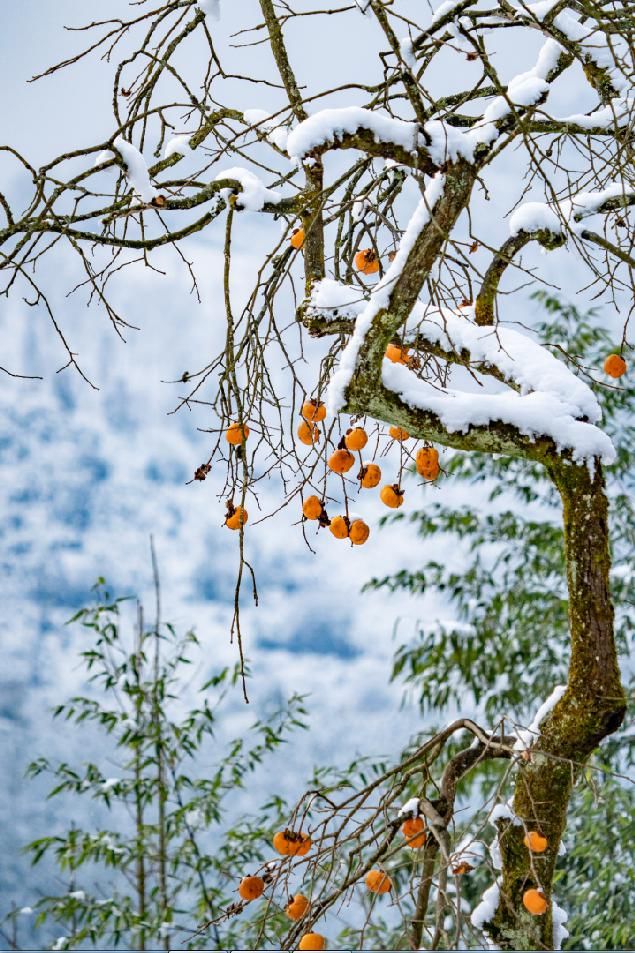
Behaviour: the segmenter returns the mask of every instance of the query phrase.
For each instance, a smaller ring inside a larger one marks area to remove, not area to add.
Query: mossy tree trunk
[[[572,789],[579,771],[600,741],[619,727],[625,713],[625,697],[620,678],[613,628],[613,611],[609,583],[610,556],[608,528],[608,507],[601,467],[596,463],[592,474],[585,465],[567,464],[559,460],[548,467],[563,501],[565,559],[567,571],[571,652],[566,692],[541,725],[540,734],[518,772],[515,789],[514,810],[525,826],[502,821],[499,827],[503,865],[499,906],[489,930],[494,940],[503,949],[530,950],[553,949],[553,922],[551,902],[544,916],[532,916],[523,908],[522,894],[532,886],[543,890],[548,901],[552,900],[552,881]],[[546,853],[532,856],[523,844],[524,828],[541,831],[549,840]]]

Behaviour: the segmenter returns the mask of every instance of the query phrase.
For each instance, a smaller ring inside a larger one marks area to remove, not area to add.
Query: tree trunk
[[[498,910],[488,928],[493,940],[503,949],[530,950],[553,949],[552,880],[574,782],[586,760],[602,739],[620,727],[625,711],[625,696],[621,683],[613,632],[613,609],[609,586],[610,557],[608,529],[608,508],[601,466],[596,462],[592,475],[585,465],[568,464],[559,459],[548,467],[563,501],[565,558],[566,562],[571,653],[566,691],[542,724],[539,737],[532,746],[529,760],[522,762],[516,778],[514,810],[525,826],[504,821],[498,823],[503,863]],[[528,888],[542,888],[549,904],[544,916],[533,916],[524,909],[522,896]],[[545,854],[531,854],[523,844],[525,829],[540,831],[549,840]],[[545,619],[546,636],[550,621]]]

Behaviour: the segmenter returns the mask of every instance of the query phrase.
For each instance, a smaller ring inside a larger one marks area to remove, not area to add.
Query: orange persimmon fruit
[[[391,438],[397,441],[402,442],[409,439],[410,435],[406,430],[400,427],[396,426],[391,426],[389,429],[389,434]]]
[[[408,347],[389,343],[386,349],[385,356],[386,358],[394,363],[405,365],[409,365],[411,360]]]
[[[245,876],[242,879],[238,888],[238,891],[242,899],[246,901],[252,901],[260,897],[264,891],[264,880],[258,876]]]
[[[234,446],[239,445],[246,441],[250,432],[246,424],[242,424],[235,422],[230,425],[226,431],[225,435],[227,442]]]
[[[308,910],[310,906],[310,902],[307,897],[301,894],[296,894],[292,899],[290,898],[286,908],[286,914],[291,920],[296,921],[300,920]]]
[[[354,519],[351,523],[349,534],[349,538],[354,545],[363,545],[368,539],[370,534],[370,530],[367,524],[362,519]]]
[[[324,403],[312,398],[305,401],[302,406],[301,415],[307,420],[314,422],[320,422],[324,420],[326,416],[326,407]]]
[[[239,506],[234,508],[233,508],[226,518],[225,523],[228,528],[232,530],[237,530],[248,522],[248,513],[243,507]]]
[[[365,275],[371,275],[379,271],[379,259],[375,251],[369,248],[358,251],[355,255],[354,262],[355,269]]]
[[[627,369],[627,365],[623,358],[618,353],[612,353],[605,359],[603,367],[606,374],[611,377],[616,379],[619,378],[625,374]]]
[[[532,853],[542,853],[547,849],[548,843],[547,838],[536,831],[528,831],[524,838],[524,844]]]
[[[423,818],[419,817],[415,817],[405,821],[401,828],[401,831],[407,841],[407,846],[413,849],[416,849],[424,846],[426,841],[425,824]]]
[[[530,914],[537,916],[541,916],[546,912],[548,904],[546,899],[542,891],[534,888],[530,888],[523,893],[523,904]]]
[[[300,939],[298,949],[304,951],[319,951],[324,949],[326,941],[324,937],[317,933],[306,933]]]
[[[372,869],[366,874],[365,881],[366,885],[369,891],[373,893],[382,894],[388,893],[392,888],[392,880],[384,871],[377,869]]]
[[[291,235],[290,240],[290,245],[295,249],[301,249],[303,246],[305,237],[305,233],[303,227],[299,227],[294,229]]]
[[[397,509],[404,503],[404,494],[400,487],[396,485],[385,485],[380,492],[380,499],[387,507]]]
[[[329,529],[333,536],[338,539],[344,539],[348,538],[349,532],[349,527],[347,519],[342,516],[336,516],[330,520]]]
[[[320,437],[320,432],[318,427],[314,424],[307,423],[304,419],[297,428],[297,436],[301,443],[308,446],[311,446],[319,441]]]
[[[379,485],[381,478],[381,469],[377,464],[371,463],[364,463],[360,472],[359,477],[362,488],[374,488]]]
[[[328,465],[331,470],[336,473],[341,474],[348,472],[355,463],[355,459],[352,453],[346,449],[338,449],[328,458]]]
[[[311,838],[302,832],[296,833],[290,830],[278,831],[274,836],[273,841],[273,846],[276,851],[284,856],[294,856],[298,855],[303,856],[310,850],[311,844]]]
[[[352,451],[357,451],[363,449],[366,445],[368,441],[368,437],[365,430],[361,427],[356,427],[349,430],[345,436],[344,440],[347,448]]]
[[[302,509],[304,517],[309,520],[315,520],[319,519],[323,511],[323,507],[322,503],[318,497],[314,495],[311,495],[304,501]]]
[[[435,448],[427,447],[423,447],[417,452],[415,464],[418,474],[428,480],[436,480],[440,472],[439,457],[439,453]]]

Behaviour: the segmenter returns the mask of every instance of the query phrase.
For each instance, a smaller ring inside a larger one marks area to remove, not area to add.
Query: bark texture
[[[568,464],[558,459],[549,468],[563,500],[564,540],[568,587],[571,652],[566,692],[541,725],[540,736],[531,748],[530,760],[521,764],[516,781],[514,810],[525,826],[504,821],[499,827],[503,865],[500,903],[490,930],[493,939],[502,949],[529,950],[553,949],[553,922],[551,902],[544,916],[532,916],[523,907],[522,894],[531,887],[542,889],[550,902],[555,865],[564,829],[572,787],[583,765],[600,742],[621,725],[625,710],[625,695],[621,684],[613,628],[613,609],[609,585],[610,554],[608,528],[608,507],[601,467],[597,462],[591,475],[587,466]],[[549,839],[546,853],[533,856],[523,844],[525,829],[539,830]]]

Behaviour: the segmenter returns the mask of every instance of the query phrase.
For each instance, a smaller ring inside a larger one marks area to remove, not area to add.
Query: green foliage
[[[635,920],[633,916],[633,898],[635,894],[635,819],[632,802],[632,791],[609,774],[598,791],[595,785],[581,786],[576,793],[566,842],[568,848],[555,880],[554,888],[558,897],[570,898],[568,928],[572,939],[564,948],[599,950],[629,950],[635,948]]]
[[[123,600],[111,598],[100,579],[96,605],[81,610],[72,618],[91,634],[91,644],[81,655],[92,693],[76,696],[55,708],[54,717],[79,729],[91,740],[87,753],[99,751],[99,757],[77,765],[39,757],[27,768],[30,777],[46,774],[53,778],[49,798],[63,797],[70,817],[74,816],[70,799],[78,797],[94,801],[107,825],[85,831],[73,824],[68,830],[37,838],[27,848],[34,864],[51,855],[67,884],[63,892],[43,897],[34,907],[37,926],[54,926],[57,934],[55,949],[70,949],[84,946],[167,949],[186,940],[190,948],[209,946],[211,940],[224,947],[237,943],[238,932],[225,929],[222,940],[217,928],[188,940],[198,922],[210,920],[236,898],[236,872],[261,864],[271,833],[287,810],[283,800],[273,796],[258,813],[238,815],[233,801],[269,756],[284,744],[293,730],[305,727],[303,700],[297,695],[265,721],[255,721],[245,734],[222,746],[214,738],[225,696],[239,678],[239,666],[217,670],[199,689],[200,703],[186,710],[180,700],[185,681],[191,682],[194,657],[201,650],[194,631],[180,637],[170,625],[146,628],[139,607],[135,634],[127,638],[121,616]]]

